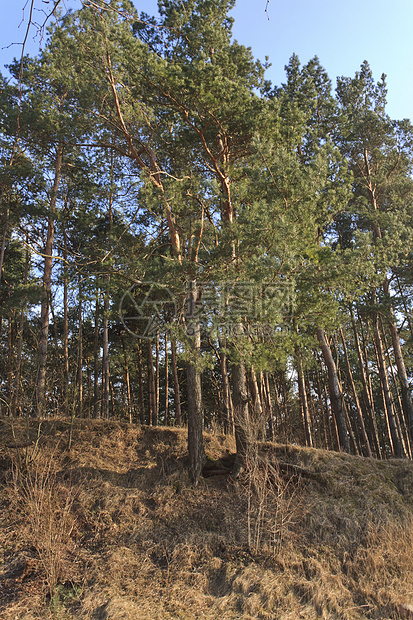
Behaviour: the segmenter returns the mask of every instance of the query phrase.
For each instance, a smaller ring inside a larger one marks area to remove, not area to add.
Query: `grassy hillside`
[[[28,430],[21,419],[11,428],[9,419],[0,423],[0,472],[1,494],[0,538],[0,617],[6,620],[44,618],[93,618],[101,620],[238,619],[387,619],[413,617],[408,605],[413,605],[413,463],[401,460],[377,461],[291,445],[261,444],[249,464],[250,470],[236,481],[225,473],[234,449],[232,439],[219,435],[204,435],[209,465],[197,489],[192,488],[185,470],[186,432],[182,429],[136,427],[124,423],[76,420],[69,452],[69,423],[63,420],[45,422],[41,425],[39,442],[36,422]],[[14,447],[28,442],[28,434],[34,445]]]

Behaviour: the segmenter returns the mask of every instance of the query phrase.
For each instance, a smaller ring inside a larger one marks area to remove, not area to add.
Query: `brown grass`
[[[72,451],[67,451],[69,424],[64,420],[43,422],[38,454],[26,469],[18,469],[16,448],[0,449],[1,510],[0,515],[0,617],[5,620],[43,618],[120,620],[193,619],[219,620],[376,619],[399,619],[400,606],[413,600],[413,464],[406,461],[381,462],[295,446],[262,444],[256,460],[240,481],[232,481],[223,475],[202,480],[194,490],[186,473],[186,430],[138,427],[122,423],[79,420],[74,423]],[[207,456],[212,460],[228,455],[234,448],[232,440],[222,435],[205,435]],[[285,476],[276,463],[295,465],[312,474],[298,483]],[[6,419],[0,425],[3,446],[13,439]],[[15,442],[27,437],[24,423],[17,421]],[[28,433],[35,439],[38,427],[33,423]]]

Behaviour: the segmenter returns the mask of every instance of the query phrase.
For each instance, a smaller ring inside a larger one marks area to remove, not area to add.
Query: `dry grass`
[[[10,506],[20,522],[20,537],[27,545],[36,550],[48,588],[50,597],[54,595],[57,584],[67,581],[69,568],[71,563],[70,557],[74,555],[76,546],[76,517],[74,509],[74,505],[78,491],[69,481],[61,480],[56,468],[57,462],[52,456],[45,461],[39,460],[34,462],[27,470],[22,470],[18,461],[13,462],[11,482],[9,489]]]
[[[294,446],[263,444],[242,480],[234,482],[222,476],[202,480],[194,490],[185,470],[186,434],[184,429],[140,428],[116,422],[75,421],[71,452],[66,451],[69,426],[63,419],[43,423],[39,454],[25,471],[16,469],[16,449],[0,449],[1,510],[0,515],[0,617],[5,620],[23,619],[178,620],[208,620],[387,619],[400,618],[401,604],[413,603],[413,464],[403,461],[380,462]],[[234,449],[231,439],[218,435],[205,435],[206,449],[211,460],[228,455]],[[312,473],[298,484],[286,477],[274,463],[290,464]],[[0,422],[3,446],[12,439],[7,421]],[[23,423],[15,429],[17,443],[27,435]],[[29,430],[34,440],[38,431],[35,424]]]

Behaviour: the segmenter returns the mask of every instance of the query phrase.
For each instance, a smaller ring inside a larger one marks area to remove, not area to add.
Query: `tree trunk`
[[[343,346],[344,355],[346,364],[347,372],[349,379],[357,412],[358,420],[360,427],[363,440],[364,446],[365,455],[369,457],[373,456],[371,448],[370,443],[366,430],[364,422],[363,414],[357,391],[354,381],[350,363],[348,356],[347,348],[344,337],[343,330],[340,328],[339,332]]]
[[[77,406],[78,416],[82,418],[83,406],[83,323],[82,310],[83,312],[82,303],[82,289],[79,275],[79,293],[78,324],[78,356],[77,379]]]
[[[138,354],[138,370],[139,392],[139,408],[140,412],[139,415],[139,419],[141,424],[145,424],[145,418],[144,395],[144,384],[143,380],[142,357],[142,351],[141,344],[139,341],[137,346]]]
[[[235,434],[233,408],[232,403],[231,392],[228,377],[227,359],[226,354],[222,347],[220,340],[219,345],[220,348],[218,356],[219,360],[223,397],[223,404],[225,419],[226,432],[232,435]]]
[[[269,380],[268,376],[268,372],[261,372],[261,381],[263,388],[264,399],[266,411],[266,415],[268,422],[268,439],[273,442],[275,437],[274,428],[273,405],[271,396]]]
[[[169,370],[168,347],[168,334],[165,330],[165,338],[164,342],[165,352],[165,409],[164,422],[165,426],[169,426]]]
[[[190,469],[191,476],[194,484],[197,485],[201,474],[202,468],[206,459],[203,444],[203,420],[202,397],[201,374],[199,369],[200,357],[200,348],[201,342],[199,321],[196,317],[195,309],[197,298],[197,288],[195,280],[190,280],[188,290],[188,303],[189,311],[187,317],[187,332],[191,345],[191,358],[187,362],[187,383],[188,405],[188,446]]]
[[[3,277],[3,266],[4,260],[5,250],[9,228],[9,223],[10,209],[8,205],[4,213],[4,220],[0,250],[0,284]],[[2,219],[3,221],[3,216]]]
[[[315,370],[317,396],[319,405],[321,420],[321,426],[323,434],[323,444],[322,444],[325,449],[329,449],[333,445],[331,433],[331,429],[329,421],[328,410],[323,400],[323,396],[320,379],[320,375],[318,369]]]
[[[311,419],[308,404],[304,373],[303,368],[301,356],[299,352],[300,351],[296,351],[296,359],[298,379],[298,383],[299,397],[305,433],[306,441],[306,445],[310,447],[314,446],[311,428]]]
[[[401,441],[398,433],[393,404],[393,399],[389,383],[388,376],[383,347],[382,338],[380,333],[379,320],[377,315],[373,322],[373,332],[375,344],[380,380],[383,396],[384,406],[389,427],[393,455],[399,458],[404,457]]]
[[[408,422],[403,414],[404,414],[403,404],[401,401],[398,386],[398,382],[396,378],[393,361],[391,360],[385,330],[382,321],[380,317],[380,327],[383,339],[383,343],[385,348],[385,355],[387,362],[387,366],[390,370],[396,396],[397,400],[397,407],[393,400],[396,425],[402,446],[403,454],[411,459],[411,454],[410,435],[408,429]]]
[[[40,325],[40,332],[38,350],[38,372],[36,390],[36,405],[35,416],[41,418],[45,416],[47,355],[49,324],[49,316],[51,288],[53,260],[52,256],[54,236],[54,225],[56,214],[57,195],[60,183],[63,157],[63,149],[60,145],[57,149],[55,163],[54,178],[49,207],[49,212],[46,241],[44,252],[45,257],[44,261],[43,282],[43,297],[41,302]]]
[[[153,356],[152,345],[151,340],[147,340],[147,347],[148,369],[148,403],[149,407],[148,416],[148,424],[152,426],[156,426],[157,424],[156,414],[155,399],[154,368],[153,363]]]
[[[3,268],[5,251],[8,233],[9,231],[9,225],[10,209],[8,204],[4,212],[4,220],[2,237],[0,249],[0,285],[3,278]],[[1,337],[2,323],[2,315],[0,312],[0,335]],[[1,198],[2,200],[4,191],[1,191]],[[0,402],[0,414],[1,412],[1,400]]]
[[[160,348],[159,343],[159,329],[156,333],[155,358],[155,403],[154,403],[156,426],[159,424],[159,412],[160,394],[160,390],[159,361]]]
[[[409,426],[410,437],[413,439],[413,404],[409,380],[406,369],[395,316],[393,308],[391,305],[390,310],[392,319],[389,323],[391,337],[396,365],[401,388],[403,409],[406,422]],[[389,283],[387,279],[384,286],[385,293],[389,295]]]
[[[273,381],[274,391],[275,411],[275,415],[273,423],[273,431],[274,435],[273,440],[275,440],[276,433],[280,427],[281,423],[281,415],[282,417],[280,399],[278,390],[278,386],[275,375],[272,375]],[[270,382],[268,385],[268,390],[270,393]]]
[[[175,423],[178,427],[182,425],[181,405],[179,381],[177,363],[176,344],[176,340],[171,332],[171,357],[172,371],[174,390]]]
[[[266,434],[266,421],[264,416],[262,403],[258,385],[257,377],[253,366],[251,366],[250,373],[250,379],[252,403],[254,415],[254,423],[256,430],[256,438],[260,441],[264,441]]]
[[[128,357],[124,340],[123,336],[121,331],[119,331],[119,335],[121,342],[123,352],[124,360],[125,381],[126,385],[127,414],[129,419],[129,423],[132,424],[133,420],[132,415],[133,408],[132,403],[132,398],[130,382],[130,378]]]
[[[93,395],[93,404],[94,418],[96,419],[100,417],[101,410],[99,392],[99,292],[97,289],[96,294],[95,310],[94,321],[94,344],[93,349],[94,353],[93,362],[93,376],[94,380]]]
[[[317,328],[317,336],[323,356],[327,369],[330,400],[334,416],[336,421],[340,444],[340,448],[347,452],[350,452],[350,445],[349,436],[347,431],[345,405],[334,359],[323,329]]]
[[[13,316],[11,312],[8,317],[7,342],[7,353],[6,376],[6,387],[9,406],[10,406],[12,396],[13,388],[13,382],[14,360],[14,341]]]
[[[64,260],[63,275],[63,334],[62,338],[63,350],[63,414],[68,417],[69,411],[69,359],[68,342],[69,338],[68,321],[68,284],[67,261],[68,254],[67,249],[67,238],[66,225],[64,222],[63,229],[63,256]]]
[[[377,457],[381,459],[381,448],[374,405],[370,397],[370,389],[364,361],[359,337],[352,309],[350,307],[350,311],[355,345],[359,363],[359,368],[362,384],[362,391],[364,404],[370,424],[370,433],[372,437]]]
[[[238,477],[245,465],[245,461],[248,454],[248,450],[254,447],[254,442],[250,432],[252,432],[249,415],[245,368],[242,361],[232,366],[233,403],[234,407],[235,436],[236,442],[236,457],[232,473],[234,477]]]
[[[16,414],[16,411],[21,408],[19,404],[21,383],[22,365],[23,335],[26,309],[24,306],[21,311],[17,336],[16,341],[16,359],[13,389],[11,401],[11,414],[13,418]],[[26,250],[26,256],[25,273],[24,284],[27,284],[28,275],[29,255],[28,250]]]
[[[110,415],[109,406],[109,396],[110,390],[109,379],[109,334],[108,332],[109,328],[108,324],[109,304],[109,290],[106,290],[104,294],[103,323],[102,354],[102,419],[109,419]],[[108,276],[107,287],[109,287],[110,278]]]

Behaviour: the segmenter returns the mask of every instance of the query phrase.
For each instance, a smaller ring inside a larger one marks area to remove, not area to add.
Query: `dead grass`
[[[76,547],[76,529],[77,521],[74,509],[74,504],[78,490],[72,485],[70,480],[62,480],[56,468],[57,464],[55,457],[51,456],[45,461],[40,458],[32,463],[28,469],[22,470],[19,460],[13,462],[11,482],[9,489],[10,506],[20,522],[20,536],[30,548],[34,549],[40,562],[51,599],[58,583],[64,583],[69,577],[72,556],[74,556]]]
[[[294,446],[261,444],[256,475],[234,483],[224,476],[202,480],[194,490],[186,473],[186,430],[138,427],[122,423],[79,420],[75,422],[71,452],[66,451],[69,427],[65,420],[44,422],[39,443],[40,454],[26,471],[16,471],[16,448],[0,450],[1,511],[0,516],[0,617],[5,620],[43,618],[121,620],[193,620],[200,617],[206,620],[388,619],[399,618],[400,604],[413,603],[413,464],[406,461],[381,462]],[[221,435],[205,435],[206,451],[211,460],[228,455],[234,448],[232,441]],[[275,462],[297,466],[313,474],[298,485],[274,466]],[[27,437],[23,422],[18,422],[13,441],[7,421],[0,421],[2,445]],[[36,439],[37,428],[34,423],[29,432]]]

